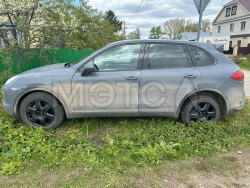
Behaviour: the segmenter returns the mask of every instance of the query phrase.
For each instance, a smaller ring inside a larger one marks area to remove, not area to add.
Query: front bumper
[[[17,95],[17,91],[13,89],[11,89],[7,86],[5,84],[2,89],[3,97],[4,101],[3,99],[3,106],[5,111],[10,115],[14,117],[16,117],[15,110],[14,111],[15,104],[15,100]]]

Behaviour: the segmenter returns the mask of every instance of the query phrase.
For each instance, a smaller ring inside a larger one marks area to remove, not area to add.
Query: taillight
[[[243,81],[244,79],[244,73],[240,70],[238,70],[238,71],[234,73],[231,77],[233,79],[237,81]]]

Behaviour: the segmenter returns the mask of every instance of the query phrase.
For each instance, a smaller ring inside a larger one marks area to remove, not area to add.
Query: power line
[[[139,9],[140,11],[141,7],[145,0],[142,0],[140,4],[136,10],[134,14],[135,15],[133,15],[126,21],[124,22],[128,22],[133,18],[135,18],[139,13]]]
[[[137,16],[140,12],[143,4],[145,0],[142,0],[138,7],[137,8],[135,12],[131,17],[124,21],[124,26],[125,30],[126,28],[125,24],[128,24],[128,22]],[[207,17],[205,16],[215,15],[217,13],[218,15],[219,10],[215,11],[209,13],[203,16]],[[218,5],[223,7],[224,5],[224,3],[221,3]],[[193,19],[189,19],[192,20],[196,20],[196,18],[191,18]]]

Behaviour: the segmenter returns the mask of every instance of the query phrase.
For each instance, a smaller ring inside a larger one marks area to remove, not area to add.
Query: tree
[[[172,40],[178,39],[180,38],[180,34],[184,32],[198,32],[198,22],[194,22],[191,20],[187,20],[183,18],[184,19],[171,19],[165,22],[164,25],[164,32],[169,38],[170,39],[174,39]],[[209,32],[211,29],[211,22],[208,20],[203,20],[203,31],[205,31]]]
[[[110,24],[109,20],[105,19],[101,13],[89,7],[83,0],[82,5],[78,6],[71,5],[68,11],[68,6],[64,6],[59,12],[55,14],[51,14],[51,22],[52,23],[48,24],[52,26],[56,32],[50,29],[46,32],[51,32],[59,34],[60,38],[57,37],[57,44],[64,44],[64,48],[83,49],[96,49],[100,48],[109,43],[115,41],[120,40],[121,36],[114,32],[116,26]]]
[[[114,24],[110,23],[110,20],[105,19],[102,13],[87,5],[87,0],[30,0],[0,0],[0,15],[4,16],[11,25],[11,32],[12,37],[7,37],[6,31],[0,27],[0,37],[3,38],[8,47],[15,48],[17,47],[22,48],[31,48],[35,47],[40,48],[54,48],[95,49],[99,48],[106,44],[120,39],[119,35],[114,32],[119,29],[118,27],[119,23]],[[21,44],[17,45],[18,41],[17,33],[21,35],[22,40]],[[116,17],[113,17],[115,22]]]
[[[203,31],[205,31],[210,32],[212,28],[212,26],[211,21],[207,19],[208,20],[203,20],[202,23],[202,27]]]
[[[199,23],[198,22],[194,22],[190,20],[186,20],[185,31],[186,32],[196,32],[198,31],[198,27]],[[210,20],[203,20],[202,23],[202,31],[208,32],[211,31],[211,24]]]
[[[141,32],[139,28],[136,28],[136,30],[129,33],[130,34],[126,37],[131,40],[140,39],[141,37]]]
[[[117,16],[115,15],[114,11],[110,10],[106,11],[106,12],[104,16],[104,18],[108,20],[110,23],[111,24],[114,26],[115,32],[121,31],[122,29],[122,21],[118,20]]]
[[[191,21],[193,20],[186,20],[186,22],[184,32],[197,32],[198,30],[198,23],[196,22]]]
[[[7,20],[10,24],[10,28],[12,36],[11,38],[6,37],[6,31],[8,31],[1,28],[0,29],[0,37],[4,39],[5,44],[9,47],[10,47],[12,43],[15,47],[17,44],[17,29],[18,31],[19,29],[22,34],[24,42],[25,40],[25,45],[28,46],[29,30],[31,23],[34,18],[37,11],[41,5],[39,0],[21,0],[17,1],[11,0],[0,0],[0,15],[7,18]]]
[[[162,37],[163,33],[161,27],[162,26],[157,26],[159,27],[153,27],[151,28],[149,38],[152,39],[160,39]]]
[[[178,19],[171,19],[165,22],[164,25],[163,24],[165,34],[170,38],[168,39],[176,40],[174,39],[179,39],[180,35],[180,33],[184,32],[185,28],[185,24],[186,20],[185,19],[181,19],[177,18]]]

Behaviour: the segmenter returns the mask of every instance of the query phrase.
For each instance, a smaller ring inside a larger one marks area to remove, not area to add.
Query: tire
[[[24,98],[20,105],[19,112],[21,119],[23,123],[34,127],[42,127],[47,130],[57,128],[63,121],[65,117],[65,113],[63,108],[59,103],[56,98],[49,94],[44,92],[37,92],[31,94]]]
[[[192,121],[217,121],[220,119],[221,115],[221,110],[219,105],[216,100],[211,97],[207,96],[198,96],[195,98],[190,98],[190,100],[185,103],[181,111],[181,119],[185,125],[189,125],[191,122]]]

